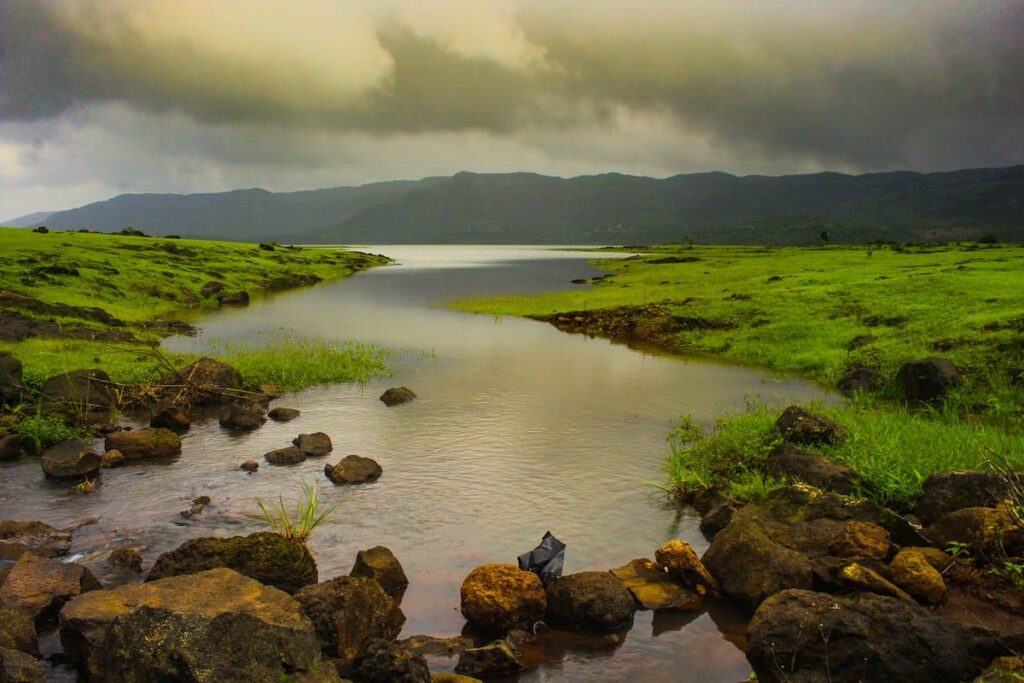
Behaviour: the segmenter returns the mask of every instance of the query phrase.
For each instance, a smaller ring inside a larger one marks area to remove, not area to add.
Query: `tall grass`
[[[337,509],[337,503],[324,510],[320,509],[317,484],[300,483],[302,496],[297,502],[294,515],[289,512],[281,495],[276,503],[266,503],[259,498],[255,499],[265,520],[272,530],[290,541],[305,545],[314,530],[330,519],[330,515]]]
[[[46,415],[37,410],[35,413],[23,415],[15,421],[12,428],[14,432],[20,435],[22,444],[28,450],[39,453],[55,444],[80,436],[86,436],[88,432],[68,426],[63,419],[55,415]]]
[[[391,374],[387,361],[392,357],[392,352],[377,346],[349,341],[340,341],[294,337],[276,338],[265,345],[257,346],[233,344],[218,349],[217,358],[238,368],[247,385],[254,388],[261,384],[269,383],[284,391],[293,391],[313,386],[345,382],[364,382]]]

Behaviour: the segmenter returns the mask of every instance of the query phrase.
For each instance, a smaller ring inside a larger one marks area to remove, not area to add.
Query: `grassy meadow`
[[[849,428],[850,439],[826,455],[853,466],[866,479],[864,495],[905,508],[920,491],[920,483],[931,472],[983,467],[992,456],[1024,467],[1024,246],[971,244],[794,248],[699,246],[652,247],[634,258],[598,260],[594,265],[612,274],[588,288],[531,296],[455,301],[459,310],[496,315],[547,316],[558,313],[654,305],[666,315],[686,320],[673,345],[674,351],[718,357],[800,375],[833,387],[846,371],[859,366],[878,367],[884,382],[879,391],[860,395],[838,408],[822,410]],[[676,433],[669,463],[670,486],[680,491],[727,481],[740,495],[753,495],[774,483],[760,480],[755,467],[773,446],[772,413],[756,407],[743,416],[725,416],[710,435]],[[930,357],[949,358],[965,378],[941,405],[922,408],[904,404],[892,379],[902,362]]]
[[[24,229],[0,228],[0,297],[0,308],[36,319],[56,322],[65,331],[128,334],[135,339],[89,338],[89,334],[52,336],[0,341],[0,350],[10,351],[24,363],[24,385],[36,389],[48,376],[76,369],[100,366],[118,383],[150,382],[166,373],[165,360],[179,367],[195,357],[165,353],[161,359],[152,348],[168,330],[151,324],[160,319],[174,319],[219,306],[216,297],[202,294],[204,284],[220,282],[226,292],[245,290],[252,295],[344,277],[363,269],[388,262],[384,257],[335,249],[262,249],[254,244],[72,232],[37,233]],[[339,381],[363,381],[388,372],[384,350],[352,343],[284,337],[258,349],[236,346],[222,349],[216,357],[237,366],[248,384],[274,383],[284,391]],[[118,320],[111,324],[104,313]],[[102,308],[100,315],[87,309]]]

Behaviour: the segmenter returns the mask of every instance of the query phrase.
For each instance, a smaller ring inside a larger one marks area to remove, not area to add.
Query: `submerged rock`
[[[671,577],[654,562],[647,559],[635,559],[621,567],[610,571],[631,594],[640,607],[647,610],[692,610],[701,609],[704,605],[704,597],[694,590],[685,587]]]
[[[307,456],[312,457],[316,457],[328,454],[333,450],[333,446],[330,437],[321,431],[309,434],[299,434],[292,442],[294,446],[300,450]]]
[[[386,406],[390,407],[409,402],[418,397],[412,390],[404,386],[387,389],[379,398]]]
[[[69,659],[87,673],[91,680],[132,681],[139,683],[161,683],[165,681],[216,681],[220,683],[294,680],[309,683],[337,683],[335,669],[322,660],[314,627],[295,600],[277,589],[268,587],[229,569],[222,568],[143,584],[129,584],[118,588],[85,594],[65,605],[60,616],[61,641]]]
[[[188,417],[182,409],[174,405],[170,405],[162,409],[153,416],[150,421],[150,427],[159,428],[165,428],[179,434],[186,432],[190,429],[191,424]]]
[[[277,449],[269,452],[264,455],[265,460],[270,464],[279,465],[295,464],[302,462],[306,459],[306,454],[300,449],[293,446]]]
[[[831,419],[816,415],[796,405],[786,408],[775,422],[775,428],[783,437],[785,441],[805,445],[836,444],[845,437],[846,431],[843,427]]]
[[[929,358],[924,360],[908,362],[901,366],[896,376],[896,381],[903,391],[908,400],[920,402],[932,402],[944,397],[949,391],[961,382],[961,376],[955,365],[947,359],[937,358]]]
[[[963,679],[967,664],[967,651],[958,627],[935,616],[913,603],[868,593],[846,598],[803,590],[788,590],[763,601],[748,628],[748,660],[761,683],[822,681],[895,681],[906,682],[959,681]]]
[[[375,639],[395,640],[406,619],[401,610],[376,581],[367,578],[349,577],[339,577],[318,584],[307,586],[297,591],[293,596],[301,605],[304,613],[312,620],[325,655],[339,660],[339,669],[343,674],[348,673],[353,662],[365,653],[368,644]]]
[[[239,468],[244,471],[250,473],[256,472],[259,468],[259,463],[254,460],[247,460],[242,463]]]
[[[147,428],[116,432],[107,435],[105,439],[105,447],[106,451],[119,450],[125,458],[129,460],[147,458],[156,458],[178,456],[181,452],[181,440],[173,431],[163,428]]]
[[[139,573],[142,571],[142,565],[143,561],[141,556],[135,548],[125,547],[114,549],[107,559],[107,563],[110,567],[124,569],[132,572]]]
[[[369,642],[364,652],[355,663],[352,673],[353,683],[431,683],[431,677],[426,662],[422,656],[408,651],[393,643],[382,639],[376,639]]]
[[[316,583],[318,576],[316,565],[308,550],[303,545],[289,541],[278,534],[269,532],[262,532],[244,536],[221,538],[206,537],[189,540],[174,550],[159,555],[146,580],[152,581],[172,576],[195,573],[219,567],[227,567],[261,582],[291,593],[302,587]]]
[[[483,627],[504,632],[517,628],[531,629],[536,622],[543,620],[547,607],[547,597],[544,587],[536,574],[521,570],[512,564],[486,564],[478,567],[471,571],[461,585],[460,594],[461,611],[467,620]]]
[[[262,411],[254,408],[240,405],[235,403],[232,403],[225,406],[221,411],[219,422],[222,427],[236,431],[249,431],[254,430],[262,426],[267,421]]]
[[[57,444],[47,449],[41,456],[40,463],[42,470],[48,477],[57,479],[66,478],[82,478],[96,476],[101,469],[103,457],[94,451],[81,439],[75,438]]]
[[[0,590],[0,603],[7,607],[25,612],[40,626],[55,616],[66,601],[80,594],[100,588],[100,584],[89,570],[81,565],[69,563],[25,553],[11,569]]]
[[[546,587],[547,597],[547,619],[553,624],[581,630],[602,632],[615,630],[630,625],[636,606],[631,594],[617,577],[607,572],[588,571],[564,576],[551,581]]]
[[[67,554],[70,548],[72,535],[69,531],[61,530],[39,521],[26,522],[8,520],[0,522],[0,560],[14,560],[20,558],[26,551],[42,557],[52,558]]]
[[[408,579],[401,565],[390,549],[383,546],[376,546],[369,549],[358,551],[355,562],[350,572],[350,576],[370,578],[378,582],[386,593],[393,598],[402,595],[409,584]]]
[[[461,654],[455,669],[456,673],[474,676],[495,676],[514,673],[523,669],[511,644],[507,639],[502,639],[478,648],[467,648]]]
[[[334,484],[358,484],[376,481],[382,474],[382,468],[377,462],[371,459],[356,455],[348,455],[335,465],[325,465],[325,474]]]
[[[269,411],[268,415],[270,419],[279,422],[288,422],[300,416],[300,411],[296,409],[281,407],[275,407]]]

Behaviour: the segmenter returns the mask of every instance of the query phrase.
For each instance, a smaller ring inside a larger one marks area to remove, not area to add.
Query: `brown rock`
[[[498,640],[479,648],[468,648],[463,651],[455,668],[456,673],[474,676],[495,676],[517,672],[523,668],[519,662],[515,651],[507,640]]]
[[[771,451],[765,465],[765,470],[768,475],[788,480],[797,480],[825,490],[831,490],[846,494],[852,493],[860,483],[860,477],[849,468],[833,461],[828,460],[788,442],[784,442]]]
[[[293,441],[293,445],[298,448],[307,456],[312,457],[316,457],[328,454],[333,450],[333,446],[330,437],[326,434],[322,432],[298,435]]]
[[[693,588],[702,595],[707,593],[713,596],[718,594],[718,584],[701,562],[688,543],[681,540],[670,540],[657,549],[655,555],[659,568],[668,573],[685,586]]]
[[[122,452],[118,450],[114,449],[105,452],[102,459],[102,468],[113,468],[125,465],[127,461]]]
[[[775,428],[783,437],[785,441],[804,445],[831,444],[837,443],[845,437],[846,431],[842,426],[830,419],[816,415],[796,405],[786,408],[775,422]]]
[[[904,549],[897,554],[890,565],[893,582],[898,586],[920,601],[930,604],[937,604],[941,602],[946,592],[946,587],[942,576],[939,571],[934,568],[922,552],[916,549]]]
[[[281,407],[275,407],[269,411],[268,416],[271,419],[278,422],[288,422],[300,416],[300,411],[296,409]]]
[[[150,427],[157,428],[164,428],[169,429],[174,432],[180,434],[188,431],[191,425],[188,417],[182,409],[174,405],[168,405],[154,415],[150,421]]]
[[[203,358],[161,379],[161,385],[169,387],[168,391],[175,394],[181,392],[183,386],[189,402],[193,405],[204,405],[221,402],[227,397],[234,395],[243,387],[242,379],[238,371],[230,365],[208,358]]]
[[[854,559],[869,559],[882,560],[888,556],[890,545],[890,535],[888,531],[875,524],[857,521],[849,521],[828,548],[831,553],[841,558]]]
[[[300,463],[304,461],[306,457],[302,450],[293,446],[277,449],[266,453],[264,457],[268,463],[276,465],[284,465]]]
[[[390,549],[383,546],[376,546],[370,549],[358,551],[356,559],[349,576],[370,578],[378,582],[390,597],[395,598],[403,594],[409,583],[408,579],[401,565]]]
[[[901,589],[890,582],[873,570],[855,562],[846,566],[841,570],[840,577],[844,584],[855,589],[905,600],[913,602],[913,598]]]
[[[148,428],[116,432],[107,435],[105,439],[105,447],[106,451],[119,450],[127,460],[147,458],[155,458],[176,456],[181,453],[181,441],[177,434],[168,429],[162,428]]]
[[[222,408],[219,420],[220,425],[225,428],[236,431],[252,431],[263,425],[267,421],[261,409],[251,406],[245,406],[234,403],[226,405]]]
[[[391,388],[385,391],[379,398],[388,408],[397,405],[409,402],[417,398],[417,396],[412,390],[403,386]]]
[[[51,558],[64,555],[69,551],[71,543],[71,533],[37,521],[25,522],[7,520],[0,522],[0,559],[7,560],[15,560],[19,558],[27,551],[39,556]]]
[[[47,449],[42,455],[40,461],[43,472],[50,478],[80,478],[92,477],[99,473],[102,463],[102,456],[95,452],[82,439],[74,438],[57,444]]]
[[[17,434],[7,434],[0,437],[0,461],[12,460],[20,456],[23,452],[21,445],[21,436]]]
[[[114,549],[107,559],[107,564],[112,567],[126,569],[133,572],[138,573],[142,571],[142,558],[138,551],[132,548],[126,547]]]
[[[519,628],[532,628],[535,623],[543,619],[547,608],[547,598],[544,588],[536,574],[521,570],[511,564],[486,564],[478,567],[471,571],[462,584],[460,592],[461,598],[461,610],[466,619],[483,627],[503,631]]]
[[[329,464],[325,466],[325,474],[334,484],[358,484],[376,481],[382,474],[382,467],[375,460],[352,454],[345,457],[340,462],[333,466]]]
[[[247,460],[240,465],[240,469],[246,472],[251,473],[256,472],[259,468],[259,463],[254,460]]]
[[[28,611],[0,605],[0,647],[12,649],[35,654],[38,650],[37,636],[33,619]]]
[[[41,662],[31,655],[12,648],[0,647],[0,679],[5,683],[45,683],[45,671]]]
[[[9,608],[26,611],[37,624],[43,624],[55,616],[66,601],[80,594],[100,588],[100,584],[88,569],[75,563],[66,563],[25,553],[12,568],[0,590],[0,602]]]
[[[669,609],[674,610],[692,610],[701,609],[704,605],[704,596],[689,588],[683,586],[655,563],[646,559],[635,559],[621,567],[610,571],[616,576],[633,596],[642,609],[653,610]]]
[[[631,594],[617,577],[610,573],[591,571],[567,575],[550,581],[546,587],[547,597],[547,618],[550,623],[584,631],[601,632],[616,630],[630,624],[636,608],[636,604]]]
[[[980,551],[987,552],[999,549],[1012,557],[1024,549],[1024,525],[1004,507],[993,508],[983,507],[973,507],[963,509],[947,514],[925,530],[925,534],[937,547],[945,548],[950,542],[965,543]]]

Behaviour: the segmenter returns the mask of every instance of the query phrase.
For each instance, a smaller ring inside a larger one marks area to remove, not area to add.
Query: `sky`
[[[526,171],[565,176],[614,171],[654,176],[718,170],[741,174],[784,174],[830,170],[855,173],[902,169],[929,171],[1024,163],[1024,3],[1020,0],[376,0],[0,0],[0,218],[72,207],[128,192],[207,192],[253,187],[284,191],[456,173]]]

